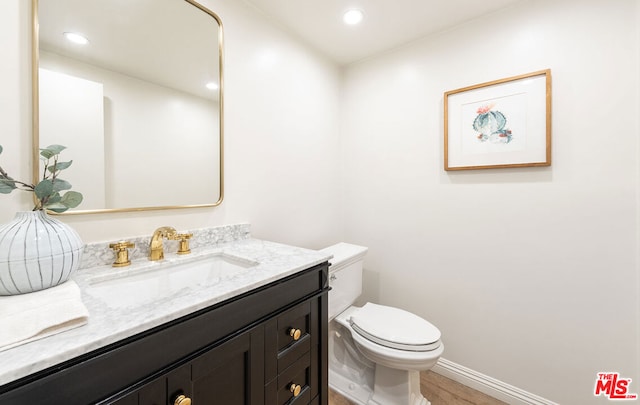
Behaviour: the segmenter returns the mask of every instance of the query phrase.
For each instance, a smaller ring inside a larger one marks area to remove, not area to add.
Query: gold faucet
[[[155,230],[151,239],[150,245],[150,249],[149,260],[154,261],[160,260],[164,258],[163,238],[170,240],[174,240],[178,239],[177,232],[173,227],[165,226],[159,228]]]

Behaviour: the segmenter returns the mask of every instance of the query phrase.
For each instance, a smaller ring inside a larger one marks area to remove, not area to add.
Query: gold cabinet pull
[[[182,394],[175,398],[174,405],[191,405],[191,399]]]
[[[131,242],[125,241],[120,241],[118,242],[109,244],[109,247],[115,251],[116,255],[116,259],[112,266],[115,267],[122,267],[127,266],[131,264],[130,260],[128,256],[128,248],[134,248],[135,244]]]
[[[300,395],[302,387],[300,385],[292,383],[289,387],[290,392],[293,393],[293,396],[296,397]]]
[[[189,242],[193,235],[192,233],[184,233],[180,234],[176,234],[176,239],[179,240],[179,248],[177,252],[180,255],[187,254],[191,253]]]
[[[299,340],[302,334],[301,330],[299,329],[294,328],[290,328],[288,333],[295,341]]]

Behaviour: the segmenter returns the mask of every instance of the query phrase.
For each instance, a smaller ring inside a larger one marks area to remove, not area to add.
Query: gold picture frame
[[[444,167],[445,171],[544,166],[551,166],[551,70],[547,69],[444,92]]]

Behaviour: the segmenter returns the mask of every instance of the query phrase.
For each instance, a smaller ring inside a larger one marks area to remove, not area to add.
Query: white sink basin
[[[86,293],[107,303],[111,307],[124,307],[135,306],[160,300],[167,300],[184,294],[188,294],[188,290],[195,287],[212,286],[223,281],[242,274],[258,264],[257,262],[221,253],[217,253],[177,264],[170,262],[148,262],[144,267],[127,270],[116,270],[112,273],[94,277],[90,281]]]

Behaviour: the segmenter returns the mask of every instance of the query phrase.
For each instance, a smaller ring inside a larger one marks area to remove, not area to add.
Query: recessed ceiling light
[[[64,32],[63,35],[70,41],[74,43],[83,45],[88,43],[89,41],[86,37],[81,34],[72,32]]]
[[[354,25],[358,24],[363,20],[364,14],[361,10],[357,9],[353,9],[346,11],[343,15],[343,20],[345,24],[350,25]]]
[[[217,90],[219,87],[216,83],[212,82],[210,82],[206,84],[206,88],[210,90]]]

